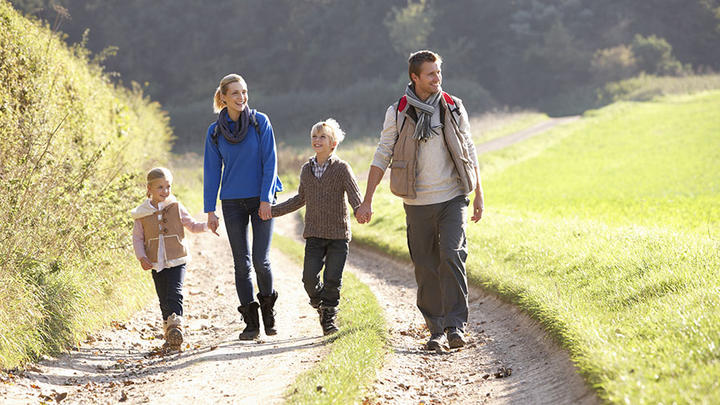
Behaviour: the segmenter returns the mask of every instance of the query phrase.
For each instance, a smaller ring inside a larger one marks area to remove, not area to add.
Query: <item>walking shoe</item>
[[[443,350],[442,345],[444,341],[445,337],[445,333],[433,333],[430,338],[425,345],[425,349],[434,351]]]
[[[260,309],[262,317],[265,333],[268,336],[277,334],[277,331],[275,327],[275,312],[273,308],[278,297],[277,291],[273,291],[273,293],[269,296],[261,296],[258,292],[257,296],[260,303]]]
[[[337,313],[337,307],[324,307],[320,307],[321,315],[320,323],[323,330],[323,335],[328,335],[336,332],[339,330],[335,324]]]
[[[462,330],[458,328],[454,327],[446,328],[448,344],[451,349],[459,348],[465,346],[466,342],[465,342]]]
[[[166,322],[166,332],[165,337],[169,347],[172,350],[179,350],[183,342],[182,323],[182,317],[177,315],[173,312],[168,318]]]
[[[254,301],[243,306],[239,306],[238,309],[246,326],[244,330],[240,333],[239,338],[241,340],[255,340],[259,335],[259,316],[258,312],[260,305]]]

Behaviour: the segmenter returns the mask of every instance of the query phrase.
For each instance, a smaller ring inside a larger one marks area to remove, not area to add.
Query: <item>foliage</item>
[[[681,63],[672,56],[672,47],[664,38],[659,38],[654,35],[647,37],[637,34],[633,40],[632,45],[632,53],[637,56],[638,68],[646,73],[653,74],[674,76],[682,74],[685,69]]]
[[[587,114],[583,120],[481,158],[487,211],[479,225],[468,225],[469,246],[468,275],[471,282],[482,285],[524,308],[562,342],[588,381],[598,389],[601,397],[613,403],[715,403],[719,399],[720,281],[716,270],[720,265],[720,191],[716,174],[720,169],[720,126],[720,91],[678,95],[643,103],[621,102]],[[396,255],[406,255],[402,206],[381,184],[376,195],[373,223],[354,230],[355,240],[370,243]]]
[[[138,190],[138,174],[156,163],[167,160],[170,146],[170,133],[167,116],[136,87],[130,90],[114,86],[98,65],[89,64],[89,53],[79,45],[69,49],[57,33],[21,17],[4,1],[0,1],[0,117],[0,221],[0,344],[0,367],[12,367],[46,353],[58,352],[110,316],[122,315],[145,300],[150,292],[145,274],[127,271],[135,260],[129,249],[130,221],[128,211],[143,195]]]
[[[451,1],[423,0],[312,0],[216,1],[209,3],[190,0],[136,0],[118,3],[98,0],[12,0],[16,7],[55,22],[51,2],[65,6],[72,17],[61,25],[71,42],[80,42],[86,28],[90,28],[88,47],[98,54],[112,44],[118,47],[117,56],[108,58],[105,65],[126,80],[147,83],[146,91],[169,109],[181,149],[201,152],[203,136],[212,118],[211,97],[221,76],[233,71],[243,74],[250,86],[250,105],[268,112],[281,139],[291,144],[294,137],[304,137],[308,123],[335,115],[349,129],[367,133],[380,124],[383,108],[399,97],[407,80],[407,52],[424,47],[438,51],[444,58],[445,89],[464,99],[472,98],[467,82],[487,93],[495,103],[465,103],[473,114],[504,105],[518,106],[555,114],[569,114],[596,107],[594,89],[585,88],[592,81],[594,87],[629,77],[627,71],[635,71],[623,46],[630,46],[637,34],[672,46],[672,59],[656,60],[643,70],[650,74],[684,74],[690,64],[698,73],[720,70],[720,29],[720,0],[616,0],[608,2],[589,0],[459,0]],[[614,50],[593,63],[598,50]]]
[[[638,72],[637,61],[633,52],[629,46],[623,44],[610,48],[597,50],[593,56],[591,63],[591,71],[596,81],[600,83],[614,82],[632,77]]]

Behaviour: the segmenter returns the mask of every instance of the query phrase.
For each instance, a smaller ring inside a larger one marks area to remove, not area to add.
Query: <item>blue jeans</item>
[[[339,304],[342,276],[348,252],[348,241],[343,239],[328,239],[311,237],[306,239],[303,275],[303,281],[304,287],[310,299],[310,304],[316,308],[320,306],[335,307]],[[320,274],[324,264],[323,282],[320,281]]]
[[[183,300],[182,289],[187,265],[183,264],[173,267],[165,268],[161,271],[152,270],[152,275],[159,301],[163,320],[167,320],[168,317],[174,313],[179,316],[183,316]]]
[[[234,260],[235,281],[237,294],[241,305],[246,305],[254,301],[253,285],[251,275],[253,268],[255,272],[260,295],[269,296],[273,294],[273,281],[269,256],[270,247],[273,229],[273,219],[265,221],[260,218],[258,212],[260,201],[259,197],[222,200],[223,214]],[[248,226],[252,223],[253,241],[251,256],[248,238]]]

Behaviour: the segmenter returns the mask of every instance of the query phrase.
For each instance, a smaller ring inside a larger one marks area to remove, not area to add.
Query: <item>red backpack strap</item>
[[[408,104],[406,95],[403,95],[398,102],[398,111],[403,112],[407,105]]]
[[[442,94],[447,104],[451,106],[455,106],[455,103],[452,97],[447,93],[443,91]]]

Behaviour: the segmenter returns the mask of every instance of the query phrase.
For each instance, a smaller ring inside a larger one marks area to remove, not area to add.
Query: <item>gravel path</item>
[[[283,394],[296,377],[324,356],[326,351],[316,313],[310,307],[300,281],[301,268],[274,250],[271,256],[276,286],[280,295],[276,306],[278,314],[278,335],[251,342],[242,342],[237,339],[243,325],[236,310],[238,302],[234,286],[232,259],[226,235],[223,228],[220,239],[209,233],[189,236],[193,260],[188,267],[185,285],[186,345],[181,353],[162,356],[155,353],[162,342],[160,311],[156,301],[124,323],[114,322],[112,326],[95,334],[66,355],[31,365],[22,375],[0,382],[0,402],[4,404],[53,402],[63,398],[62,403],[219,403],[281,403]]]

